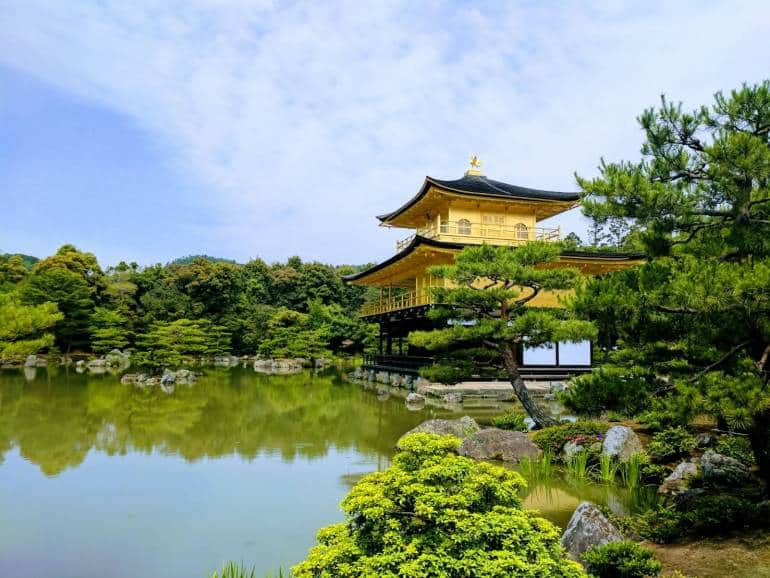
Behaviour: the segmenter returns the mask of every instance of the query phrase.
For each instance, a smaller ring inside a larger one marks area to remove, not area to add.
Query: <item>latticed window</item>
[[[471,222],[467,219],[459,219],[457,227],[457,231],[459,235],[471,235]]]
[[[516,238],[520,240],[528,240],[529,237],[528,228],[525,224],[519,222],[515,227]]]

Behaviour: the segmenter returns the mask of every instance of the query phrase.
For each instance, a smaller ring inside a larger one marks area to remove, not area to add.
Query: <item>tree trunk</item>
[[[503,345],[500,349],[506,371],[515,393],[518,399],[529,415],[534,421],[537,428],[542,428],[559,424],[559,422],[545,413],[535,402],[530,395],[521,377],[517,360],[513,350]]]
[[[758,474],[763,481],[765,486],[765,493],[770,495],[770,412],[765,411],[754,415],[751,429],[749,433],[752,449],[758,468]]]

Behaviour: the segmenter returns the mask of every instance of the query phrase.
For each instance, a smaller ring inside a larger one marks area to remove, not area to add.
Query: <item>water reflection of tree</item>
[[[235,454],[251,460],[262,453],[277,454],[288,461],[299,458],[312,459],[325,455],[331,448],[356,450],[370,457],[390,454],[396,439],[405,431],[420,422],[426,416],[404,412],[403,401],[396,399],[378,400],[375,394],[343,381],[336,375],[263,376],[244,369],[210,371],[193,386],[178,386],[172,394],[165,394],[157,388],[144,389],[121,385],[114,376],[96,378],[62,372],[48,379],[43,370],[33,382],[26,382],[20,373],[0,373],[0,456],[16,445],[25,458],[38,465],[46,475],[55,475],[67,468],[79,465],[91,448],[113,455],[136,451],[180,455],[189,461]]]

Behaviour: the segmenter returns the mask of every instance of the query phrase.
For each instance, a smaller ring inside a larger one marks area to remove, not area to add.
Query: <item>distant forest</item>
[[[113,349],[132,350],[139,360],[152,364],[177,363],[189,357],[253,354],[276,357],[304,357],[361,352],[373,339],[373,328],[359,320],[356,313],[364,300],[366,288],[346,285],[341,278],[362,268],[351,266],[333,266],[316,262],[304,262],[297,256],[271,265],[258,258],[244,264],[208,256],[187,256],[171,262],[144,267],[123,262],[103,270],[92,253],[85,252],[65,244],[54,255],[41,259],[26,255],[0,254],[0,324],[6,321],[7,330],[0,332],[0,359],[42,351],[104,353]]]

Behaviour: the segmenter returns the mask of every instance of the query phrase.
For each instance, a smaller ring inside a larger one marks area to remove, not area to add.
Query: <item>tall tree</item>
[[[38,305],[23,305],[16,293],[0,293],[0,360],[17,358],[36,353],[54,344],[54,336],[50,331],[57,322],[63,317],[54,303],[49,302]]]
[[[755,86],[745,86],[726,95],[717,92],[713,104],[688,113],[663,97],[659,108],[646,110],[638,119],[647,137],[642,147],[643,160],[635,162],[602,163],[599,178],[582,180],[584,212],[600,223],[624,222],[644,244],[650,261],[638,273],[621,279],[593,281],[595,290],[581,295],[577,304],[585,311],[596,310],[604,288],[613,283],[614,308],[632,313],[626,318],[616,315],[619,350],[611,354],[618,365],[646,365],[669,385],[658,392],[683,414],[707,411],[724,425],[749,434],[761,475],[770,483],[770,241],[770,80]]]
[[[64,245],[54,255],[36,263],[32,273],[21,289],[23,299],[29,304],[56,303],[63,316],[55,328],[57,345],[68,352],[73,348],[88,349],[90,340],[89,321],[101,292],[104,288],[104,276],[93,253],[83,253],[71,245]]]
[[[570,319],[564,310],[531,308],[527,305],[543,291],[573,288],[578,278],[578,271],[567,268],[548,268],[558,259],[561,247],[554,243],[534,242],[515,248],[484,245],[464,249],[457,257],[454,265],[431,267],[431,275],[447,280],[446,288],[435,289],[435,302],[445,304],[433,316],[449,320],[449,325],[441,329],[413,332],[409,338],[411,343],[443,354],[433,372],[439,372],[445,379],[458,380],[471,375],[475,362],[481,361],[504,368],[517,397],[538,427],[557,424],[532,399],[523,381],[518,360],[525,346],[535,347],[558,341],[580,341],[595,336],[595,328],[590,322]],[[458,364],[457,357],[467,359],[472,363]]]

